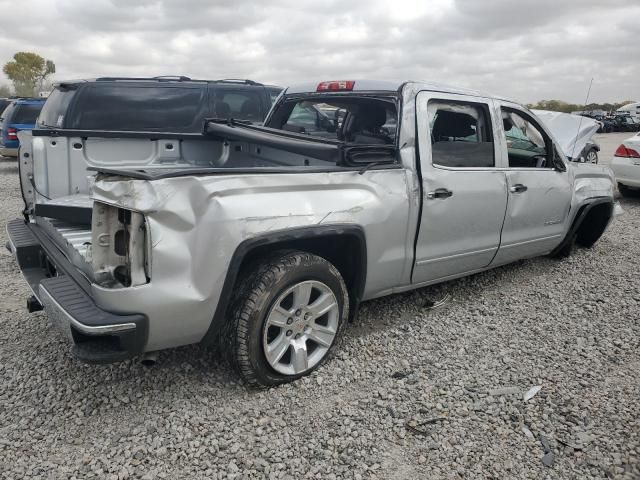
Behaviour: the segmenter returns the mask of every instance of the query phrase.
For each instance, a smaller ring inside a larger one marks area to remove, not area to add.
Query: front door
[[[482,269],[489,265],[497,252],[500,242],[500,233],[505,214],[507,199],[506,174],[500,169],[503,157],[494,140],[494,133],[497,129],[496,119],[492,117],[493,104],[490,99],[433,92],[421,92],[417,97],[417,120],[423,195],[421,218],[416,247],[416,254],[412,283],[427,283]]]
[[[537,256],[549,253],[562,241],[565,232],[570,206],[572,190],[566,169],[557,168],[561,161],[552,140],[534,118],[524,111],[514,106],[503,105],[501,109],[504,135],[500,142],[508,159],[507,181],[509,191],[508,206],[502,233],[501,247],[494,261],[495,265],[504,264],[518,259]]]

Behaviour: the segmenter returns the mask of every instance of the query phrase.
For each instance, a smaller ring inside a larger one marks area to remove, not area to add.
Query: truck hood
[[[574,158],[580,155],[583,149],[600,127],[600,122],[587,117],[565,113],[541,110],[532,110],[551,132],[558,142],[564,154],[569,158]]]

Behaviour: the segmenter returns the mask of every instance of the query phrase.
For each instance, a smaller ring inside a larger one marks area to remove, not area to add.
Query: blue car
[[[5,108],[0,117],[0,155],[12,157],[17,157],[19,142],[17,135],[20,130],[30,130],[35,128],[37,118],[45,102],[45,99],[15,99]]]

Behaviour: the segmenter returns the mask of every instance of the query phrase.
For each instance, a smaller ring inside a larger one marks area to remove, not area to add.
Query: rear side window
[[[38,116],[42,108],[43,104],[39,103],[40,104],[16,104],[12,117],[8,121],[14,124],[35,124]]]
[[[262,97],[260,89],[237,89],[219,88],[215,90],[214,103],[214,110],[216,118],[233,118],[239,120],[254,122],[262,122],[264,115],[261,101]]]
[[[495,166],[493,137],[492,133],[488,106],[480,103],[445,101],[438,100],[429,102],[428,108],[430,131],[432,147],[432,163],[439,166],[459,168],[482,168]]]
[[[205,87],[168,86],[164,87],[135,85],[92,85],[80,91],[72,110],[71,118],[66,123],[67,128],[89,130],[135,131],[197,132],[201,131],[206,110]]]
[[[42,126],[57,128],[63,128],[69,104],[74,94],[78,90],[65,90],[56,88],[48,97],[43,107],[39,117],[38,124]]]

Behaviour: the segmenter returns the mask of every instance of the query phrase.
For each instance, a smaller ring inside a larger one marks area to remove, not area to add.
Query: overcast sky
[[[527,103],[542,99],[559,99],[582,104],[591,78],[595,77],[590,101],[640,100],[640,0],[319,0],[314,2],[298,0],[232,0],[0,0],[0,61],[3,65],[17,51],[32,51],[54,61],[57,67],[56,80],[107,75],[185,75],[197,78],[246,78],[283,85],[304,81],[363,78],[435,81],[487,91]]]

